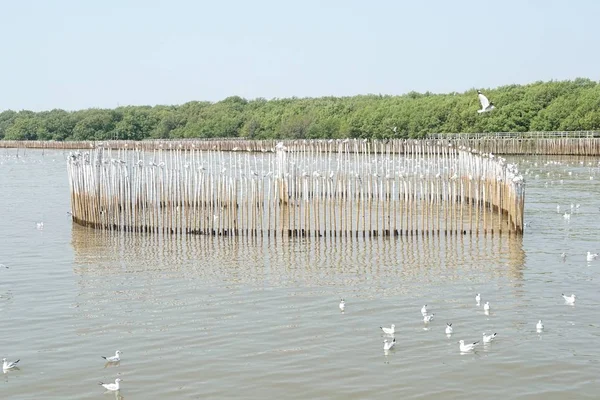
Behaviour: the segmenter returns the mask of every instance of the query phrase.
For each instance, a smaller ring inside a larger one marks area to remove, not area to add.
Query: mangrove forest
[[[347,97],[287,98],[266,100],[262,98],[248,100],[234,95],[218,102],[191,101],[181,105],[129,106],[112,109],[90,109],[71,111],[57,109],[39,112],[6,110],[0,113],[0,140],[128,140],[194,138],[296,139],[339,138],[419,138],[432,133],[518,132],[549,131],[600,130],[600,84],[584,77],[573,80],[541,82],[523,85],[509,85],[491,89],[476,88],[460,93],[437,94],[412,92],[399,96],[370,94]],[[478,89],[484,93],[496,107],[493,111],[479,114]]]

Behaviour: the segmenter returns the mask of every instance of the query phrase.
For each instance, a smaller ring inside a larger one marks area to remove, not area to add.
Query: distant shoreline
[[[336,152],[342,146],[351,150],[353,141],[370,142],[371,152],[385,152],[387,142],[403,143],[406,147],[415,142],[427,141],[430,145],[449,145],[462,146],[496,154],[509,155],[555,155],[600,156],[600,131],[578,131],[576,132],[539,132],[517,133],[447,134],[431,135],[424,139],[344,139],[250,140],[238,138],[206,139],[169,139],[136,141],[118,140],[96,141],[78,141],[0,140],[0,148],[31,149],[88,150],[100,148],[111,149],[123,149],[148,151],[157,150],[180,150],[250,152],[273,152],[276,144],[281,141],[288,146],[294,146],[319,152]]]

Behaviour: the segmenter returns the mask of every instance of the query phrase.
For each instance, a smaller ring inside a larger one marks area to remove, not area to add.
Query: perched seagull
[[[536,325],[536,329],[538,332],[543,330],[544,328],[544,324],[543,326],[542,320],[539,320],[537,324]]]
[[[9,362],[6,358],[3,358],[3,370],[6,371],[15,368],[20,359],[17,360],[13,362]]]
[[[393,340],[388,342],[388,339],[384,340],[384,344],[383,349],[387,351],[393,348],[396,342],[396,341],[395,337]]]
[[[119,378],[117,378],[116,380],[115,378],[115,383],[107,383],[99,382],[99,385],[103,386],[106,389],[110,391],[118,391],[120,388],[120,382],[123,381]]]
[[[491,340],[494,340],[497,334],[495,333],[494,333],[490,335],[486,335],[484,331],[483,336],[483,343],[489,343],[493,341]]]
[[[556,209],[558,214],[559,212],[560,214],[560,205],[557,204]]]
[[[342,312],[345,310],[345,302],[343,298],[342,298],[339,304],[339,307]]]
[[[494,109],[495,107],[493,103],[489,101],[487,97],[479,90],[478,91],[478,97],[481,104],[481,109],[477,111],[479,112],[477,113],[482,113],[490,111]]]
[[[421,312],[423,316],[427,315],[428,311],[427,309],[427,305],[425,305],[421,308]]]
[[[101,356],[104,359],[109,362],[119,362],[120,360],[120,355],[123,353],[119,350],[117,350],[114,356],[107,357]]]
[[[467,344],[464,343],[464,340],[460,340],[459,343],[459,347],[461,352],[468,352],[474,350],[475,346],[479,343],[479,341]]]
[[[429,314],[431,315],[424,315],[423,320],[424,323],[428,323],[434,319],[434,314]]]
[[[452,323],[447,323],[447,325],[445,329],[445,333],[448,335],[451,335],[453,332]]]
[[[36,225],[38,230],[43,230],[44,227],[44,223],[42,222],[37,222]]]
[[[395,333],[395,326],[393,323],[390,328],[382,327],[380,327],[382,331],[386,334],[390,335],[394,335]]]
[[[571,215],[569,213],[565,212],[563,216],[564,219],[566,220],[570,220]]]
[[[597,257],[598,259],[598,253],[596,253],[592,254],[592,253],[588,251],[587,254],[587,261],[592,261],[596,259]]]
[[[484,311],[489,311],[490,309],[489,301],[486,301],[484,305]]]
[[[565,302],[569,304],[574,304],[575,302],[576,296],[577,295],[573,294],[570,296],[566,296],[563,292],[562,297],[564,298]]]
[[[562,254],[561,252],[561,257],[563,260],[564,262],[566,259],[567,255],[564,251]]]
[[[480,293],[477,293],[475,298],[477,305],[479,305],[481,300],[481,298]]]

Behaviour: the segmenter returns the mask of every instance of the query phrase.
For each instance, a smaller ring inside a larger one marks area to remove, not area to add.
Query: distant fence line
[[[413,235],[523,233],[524,181],[515,166],[498,157],[434,140],[343,141],[292,141],[275,143],[258,154],[254,148],[229,151],[180,145],[150,151],[140,146],[123,146],[117,150],[101,147],[70,154],[67,160],[73,219],[76,223],[98,229],[169,234],[192,234],[234,236],[314,237],[329,236],[359,237]]]
[[[596,156],[600,155],[600,131],[578,131],[576,132],[543,132],[509,133],[432,134],[421,140],[438,140],[440,145],[452,144],[501,155],[525,155],[532,154]],[[28,148],[80,150],[100,148],[121,149],[125,148],[149,151],[165,149],[173,150],[177,149],[194,150],[235,151],[262,152],[273,151],[278,140],[249,140],[242,138],[230,138],[198,139],[150,139],[139,141],[118,140],[96,141],[20,141],[0,140],[0,148]],[[319,148],[323,151],[335,151],[340,143],[364,141],[371,143],[371,149],[378,149],[381,143],[388,143],[390,139],[298,139],[282,141],[289,148],[310,144]],[[403,153],[405,149],[414,139],[392,139],[395,144],[393,152]]]

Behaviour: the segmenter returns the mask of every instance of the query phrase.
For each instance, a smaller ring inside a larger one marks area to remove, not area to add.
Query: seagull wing
[[[478,95],[479,100],[481,104],[482,109],[486,110],[485,109],[490,105],[490,103],[488,99],[484,94],[480,93]]]

